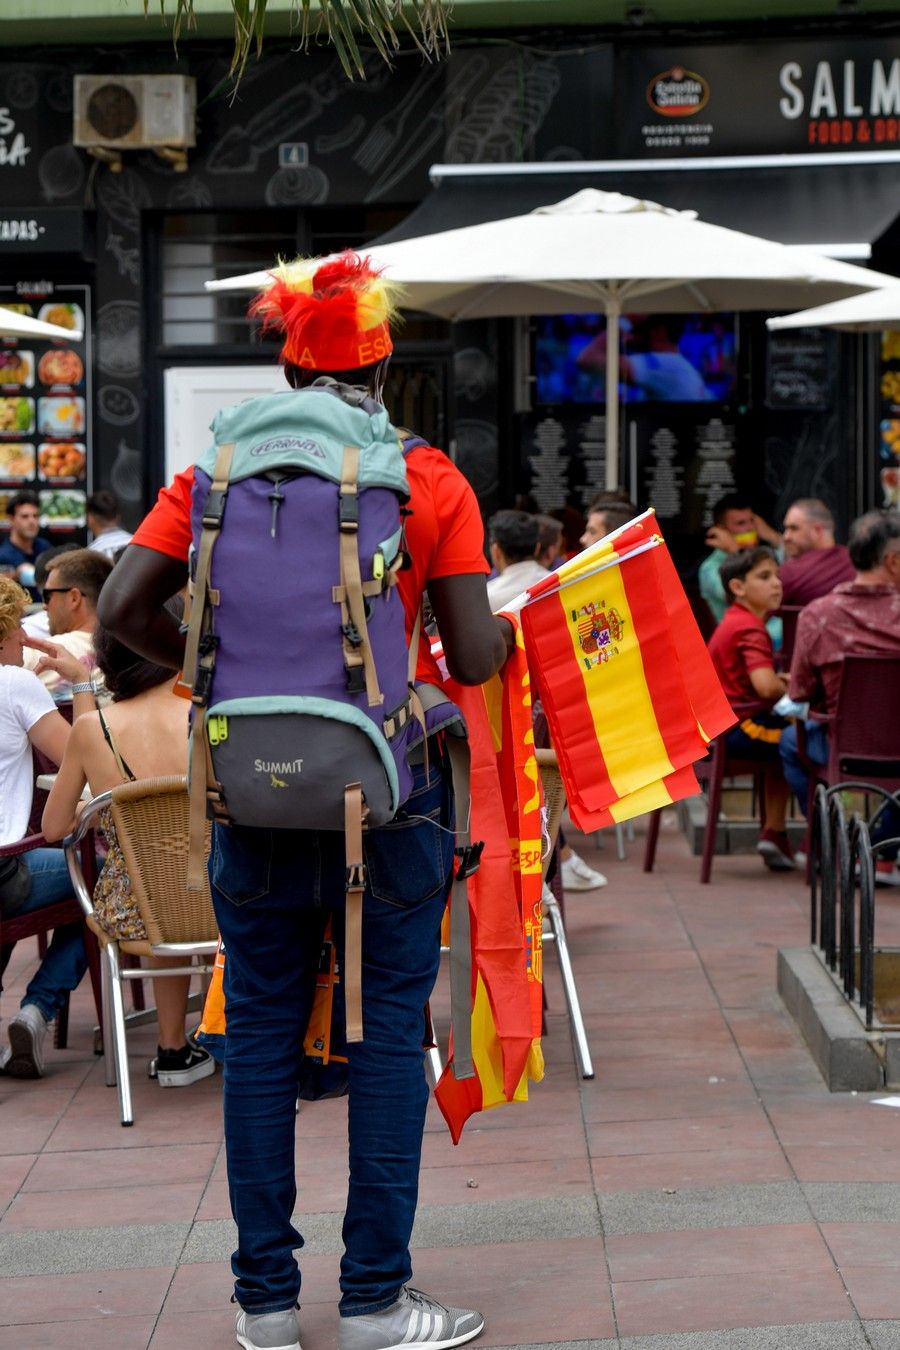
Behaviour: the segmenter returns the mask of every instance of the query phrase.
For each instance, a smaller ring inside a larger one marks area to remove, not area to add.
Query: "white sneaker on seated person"
[[[600,888],[607,884],[607,878],[601,873],[593,869],[571,849],[569,856],[560,862],[561,875],[564,891],[587,891]]]

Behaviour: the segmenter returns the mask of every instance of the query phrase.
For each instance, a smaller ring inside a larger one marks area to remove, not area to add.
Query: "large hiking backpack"
[[[362,895],[365,883],[362,831],[390,821],[410,792],[409,744],[425,736],[426,714],[414,684],[420,622],[407,645],[404,607],[395,582],[405,561],[402,512],[409,493],[403,456],[422,441],[399,436],[383,407],[361,391],[325,378],[304,389],[260,397],[220,411],[213,423],[215,442],[195,466],[192,505],[192,602],[184,667],[194,706],[190,764],[192,841],[189,885],[202,885],[204,865],[198,846],[207,813],[221,823],[255,827],[344,831],[347,851],[346,996],[348,1041],[362,1039],[359,976]]]

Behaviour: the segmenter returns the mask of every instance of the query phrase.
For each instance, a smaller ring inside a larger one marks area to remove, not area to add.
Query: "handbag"
[[[32,883],[32,875],[25,859],[20,855],[14,855],[0,859],[0,915],[9,919],[20,910],[31,893]]]

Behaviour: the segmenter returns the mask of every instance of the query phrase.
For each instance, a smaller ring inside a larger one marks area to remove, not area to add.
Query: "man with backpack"
[[[300,262],[281,268],[250,310],[284,336],[282,358],[291,390],[223,411],[215,421],[216,444],[193,471],[178,475],[138,530],[101,598],[100,620],[137,651],[186,671],[195,705],[193,787],[214,813],[210,882],[226,953],[225,1127],[231,1200],[240,1240],[233,1258],[238,1342],[248,1350],[300,1350],[295,1313],[301,1278],[293,1253],[303,1242],[293,1225],[295,1106],[303,1043],[326,918],[331,917],[348,1004],[349,1182],[341,1273],[339,1350],[458,1346],[479,1334],[484,1319],[474,1311],[445,1307],[407,1285],[427,1092],[423,1055],[424,1009],[438,971],[440,927],[453,866],[453,799],[439,744],[422,740],[420,696],[399,690],[396,620],[417,683],[439,681],[426,639],[419,647],[421,601],[426,587],[451,676],[478,685],[499,669],[512,645],[511,625],[489,612],[481,517],[470,485],[439,450],[391,429],[379,401],[391,350],[392,291],[366,260],[348,253],[331,263]],[[192,546],[195,609],[189,644],[161,606],[184,582]],[[243,657],[270,682],[241,686]],[[355,764],[344,770],[348,729],[359,739]],[[351,1018],[353,970],[361,970],[360,1005]],[[334,787],[340,820],[331,824],[326,800]],[[360,799],[368,827],[358,848]]]

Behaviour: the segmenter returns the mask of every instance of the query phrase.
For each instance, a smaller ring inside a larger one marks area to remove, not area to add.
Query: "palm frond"
[[[384,61],[391,65],[392,54],[400,47],[398,28],[410,35],[421,52],[430,59],[449,51],[448,19],[453,0],[318,0],[317,11],[313,11],[312,0],[292,0],[292,19],[300,33],[301,45],[306,48],[312,38],[324,40],[332,45],[348,78],[365,74],[359,41],[370,42]],[[237,82],[241,78],[252,50],[261,51],[265,36],[268,0],[230,0],[234,16],[234,43],[230,68]],[[183,29],[197,26],[193,0],[158,0],[160,13],[164,22],[171,13],[173,40],[176,46]],[[143,0],[145,15],[149,13],[153,0]]]

